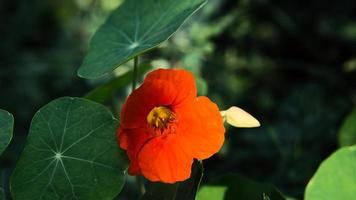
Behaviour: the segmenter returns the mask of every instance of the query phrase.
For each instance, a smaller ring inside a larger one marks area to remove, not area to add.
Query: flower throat
[[[157,106],[159,107],[154,107],[149,113],[147,116],[147,122],[149,126],[155,130],[159,130],[162,134],[164,130],[168,128],[169,124],[175,120],[176,119],[175,115],[172,111],[172,110],[166,107],[162,106]]]

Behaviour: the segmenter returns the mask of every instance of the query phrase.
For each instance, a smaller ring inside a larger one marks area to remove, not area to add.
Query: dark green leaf
[[[12,115],[6,111],[0,109],[0,156],[9,144],[12,138],[13,133],[14,119]]]
[[[197,200],[207,200],[211,199],[218,200],[234,200],[238,199],[245,200],[286,200],[277,189],[273,185],[269,184],[259,183],[235,174],[231,174],[219,178],[211,182],[206,185],[202,186],[197,195]]]
[[[194,200],[197,192],[199,188],[201,180],[203,176],[204,169],[201,161],[199,161],[195,160],[193,164],[191,176],[189,179],[179,184],[176,197],[176,200]]]
[[[101,26],[91,40],[89,52],[85,58],[82,65],[78,71],[78,75],[84,78],[97,78],[111,71],[132,58],[146,51],[155,47],[167,39],[181,26],[184,21],[206,2],[206,0],[144,0],[126,0],[118,9],[113,12],[103,26]]]
[[[148,187],[147,191],[144,195],[141,200],[175,200],[175,196],[177,192],[178,184],[179,183],[173,184],[166,184],[157,182],[155,183],[150,183]]]
[[[4,200],[5,198],[5,196],[4,191],[2,187],[0,187],[0,200]]]
[[[100,86],[96,88],[90,92],[85,96],[85,98],[100,103],[105,103],[109,101],[119,89],[124,87],[128,85],[132,82],[133,72],[134,71],[129,71],[123,75],[112,80],[107,83]],[[141,75],[147,72],[151,67],[147,65],[139,68],[139,75]]]
[[[308,184],[305,193],[305,200],[342,200],[355,199],[356,191],[356,145],[349,147],[345,147],[340,149],[334,153],[321,164],[313,177]]]
[[[201,163],[202,162],[196,161],[193,163],[191,176],[188,180],[181,182],[173,184],[154,183],[150,183],[147,191],[144,195],[142,199],[143,200],[194,200],[196,195],[196,191],[198,190],[202,176],[203,176],[203,167]]]
[[[126,157],[123,152],[119,150],[115,136],[115,132],[118,122],[104,106],[88,100],[77,98],[63,97],[51,102],[39,110],[35,115],[32,121],[25,148],[21,155],[11,178],[11,191],[14,199],[19,200],[58,199],[83,199],[88,200],[111,199],[117,195],[123,186],[127,164]]]
[[[356,107],[346,118],[343,123],[341,128],[339,132],[339,142],[340,146],[348,146],[356,144]]]

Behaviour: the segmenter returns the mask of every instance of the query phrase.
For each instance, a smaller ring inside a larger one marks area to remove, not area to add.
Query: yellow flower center
[[[154,128],[157,129],[163,130],[167,128],[169,123],[175,120],[175,116],[171,109],[168,108],[163,106],[158,106],[160,107],[155,107],[151,110],[147,116],[147,122],[149,125],[149,126]]]

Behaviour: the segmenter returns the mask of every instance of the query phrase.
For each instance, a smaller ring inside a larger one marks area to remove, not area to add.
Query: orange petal
[[[146,117],[150,110],[157,106],[165,106],[163,105],[175,106],[183,103],[189,99],[194,99],[196,95],[196,89],[194,77],[191,73],[186,70],[168,69],[158,69],[148,74],[145,79],[143,84],[137,89],[130,94],[123,107],[121,113],[121,119],[120,123],[123,128],[134,128],[143,127],[146,123]]]
[[[187,154],[191,155],[195,158],[200,160],[208,158],[219,151],[222,146],[224,142],[224,136],[225,130],[222,117],[221,116],[217,106],[206,97],[203,96],[196,99],[195,103],[187,104],[184,107],[178,108],[179,118],[178,131],[180,144],[182,145]]]
[[[118,128],[117,131],[117,139],[119,143],[119,145],[122,149],[126,150],[128,147],[128,137],[126,133],[127,132],[125,132],[120,128]]]
[[[146,118],[148,114],[154,107],[158,106],[167,105],[171,105],[177,95],[177,92],[173,85],[166,81],[157,80],[155,81],[147,81],[143,83],[140,87],[132,92],[127,99],[121,111],[120,122],[121,127],[126,129],[131,128],[145,127],[147,123]]]
[[[145,178],[151,181],[158,181],[166,183],[174,183],[178,181],[183,181],[190,177],[191,169],[193,158],[189,157],[184,153],[179,145],[176,140],[176,134],[169,134],[162,137],[156,137],[152,139],[144,145],[138,156],[138,160],[141,171]]]
[[[194,75],[190,72],[186,70],[182,69],[158,69],[151,72],[146,76],[145,81],[150,81],[163,80],[169,82],[173,85],[177,92],[177,95],[174,104],[175,106],[188,98],[195,98],[197,94],[196,85],[194,77]]]
[[[120,128],[118,138],[119,136],[120,147],[126,150],[128,157],[130,161],[129,168],[128,170],[129,174],[134,175],[140,174],[140,170],[137,159],[138,154],[142,147],[151,137],[150,135],[146,133],[144,129],[140,128],[141,129],[127,129],[125,130]]]

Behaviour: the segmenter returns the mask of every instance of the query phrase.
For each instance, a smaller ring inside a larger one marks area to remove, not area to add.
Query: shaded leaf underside
[[[352,112],[346,117],[339,132],[339,142],[340,146],[348,146],[356,144],[356,108],[354,108]]]
[[[201,162],[195,160],[192,167],[191,177],[183,182],[179,182],[174,184],[154,183],[149,183],[148,188],[141,200],[195,200],[196,193],[199,187],[203,174],[203,166]]]

